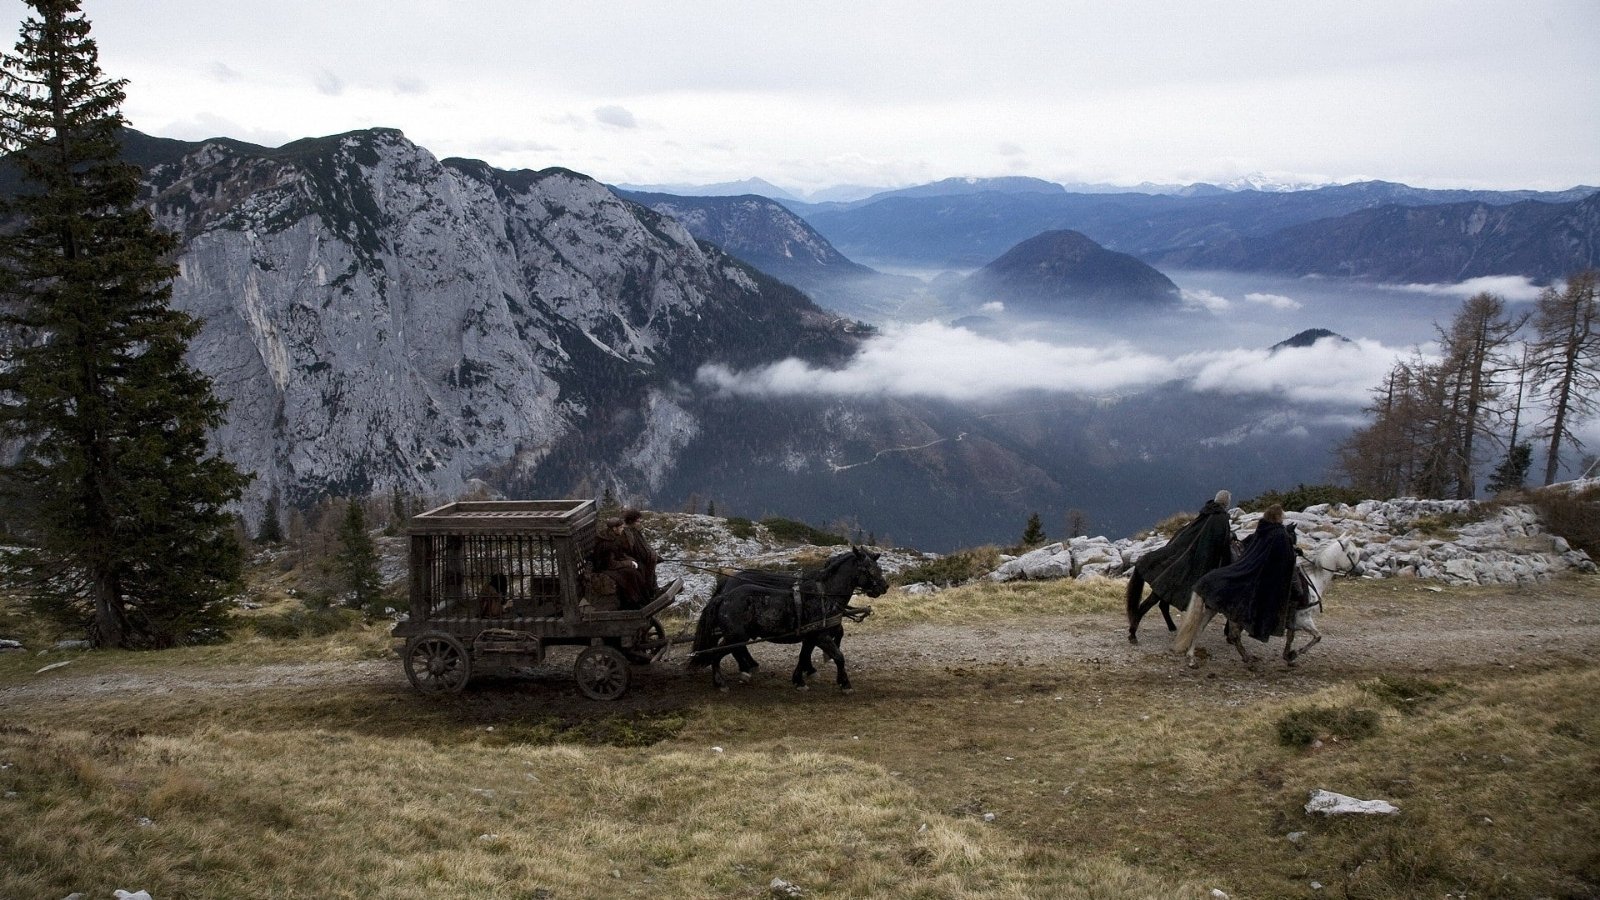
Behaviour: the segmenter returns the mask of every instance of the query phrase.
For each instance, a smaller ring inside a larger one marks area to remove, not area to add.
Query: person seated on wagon
[[[636,609],[643,606],[648,588],[639,564],[628,552],[628,541],[623,531],[624,525],[622,518],[610,518],[605,521],[603,529],[597,536],[591,556],[591,563],[594,573],[608,577],[615,584],[619,607],[625,609]]]
[[[639,509],[629,508],[623,511],[623,533],[626,540],[626,552],[637,562],[648,592],[648,597],[653,597],[660,593],[656,572],[657,565],[661,560],[661,556],[652,549],[645,538],[640,522],[642,515]]]

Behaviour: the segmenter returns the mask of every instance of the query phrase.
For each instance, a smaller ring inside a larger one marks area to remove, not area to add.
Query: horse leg
[[[1159,598],[1159,609],[1170,632],[1176,632],[1178,628],[1171,615],[1171,604],[1165,597]],[[1156,599],[1153,595],[1152,600]]]
[[[801,675],[806,682],[818,673],[812,661],[812,652],[815,646],[814,641],[806,640],[802,644],[797,665],[797,673]]]
[[[751,680],[754,672],[759,668],[759,664],[750,653],[746,644],[732,649],[730,654],[734,656],[739,668],[741,681],[747,683]]]
[[[1296,617],[1295,625],[1301,630],[1308,631],[1313,637],[1298,651],[1294,655],[1286,658],[1293,660],[1306,653],[1323,638],[1311,615],[1307,612]]]
[[[1147,599],[1140,603],[1131,616],[1129,634],[1130,643],[1138,643],[1136,632],[1140,621],[1151,609],[1159,605],[1162,614],[1168,625],[1170,630],[1177,630],[1169,613],[1169,605],[1165,599],[1155,594],[1151,594]]]
[[[835,662],[837,669],[837,683],[841,693],[848,694],[854,692],[846,671],[845,657],[833,637],[823,634],[816,637],[816,642],[826,655]]]
[[[1228,641],[1234,645],[1247,667],[1253,670],[1256,668],[1256,660],[1247,650],[1243,641],[1243,626],[1230,621],[1225,629]]]
[[[721,670],[721,662],[726,652],[717,647],[710,651],[711,655],[710,667],[712,675],[712,682],[715,689],[722,692],[726,692],[728,687]]]
[[[810,689],[806,679],[816,671],[809,661],[815,642],[814,638],[804,638],[801,643],[798,654],[797,663],[792,675],[791,681],[795,689],[802,691]]]
[[[1215,615],[1215,611],[1206,606],[1197,596],[1191,600],[1190,609],[1185,616],[1197,616],[1194,632],[1194,640],[1189,644],[1186,654],[1188,668],[1197,668],[1196,653],[1198,642],[1198,635],[1203,632],[1211,619]]]
[[[1286,625],[1285,632],[1285,644],[1282,656],[1287,666],[1294,666],[1296,657],[1299,653],[1293,649],[1293,643],[1297,634],[1297,628],[1292,618],[1290,623]]]

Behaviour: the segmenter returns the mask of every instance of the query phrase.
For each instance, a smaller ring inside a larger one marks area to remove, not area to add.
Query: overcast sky
[[[568,167],[612,183],[715,182],[758,176],[802,192],[836,184],[905,185],[954,176],[1030,175],[1057,181],[1221,181],[1253,173],[1317,182],[1380,178],[1429,187],[1560,188],[1600,183],[1600,3],[1595,0],[1374,0],[1231,2],[1034,0],[776,3],[693,0],[660,3],[400,0],[84,0],[108,75],[131,80],[124,112],[138,130],[187,140],[222,135],[268,144],[374,126],[396,127],[439,156],[472,156],[506,168]],[[11,24],[21,22],[25,8],[18,0],[0,0]]]

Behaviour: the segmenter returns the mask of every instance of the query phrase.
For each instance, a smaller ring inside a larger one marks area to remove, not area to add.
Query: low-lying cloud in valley
[[[1293,402],[1334,404],[1357,407],[1367,402],[1370,391],[1409,348],[1393,348],[1372,340],[1342,341],[1327,338],[1308,348],[1205,350],[1171,357],[1144,352],[1128,344],[1073,346],[1036,340],[1004,340],[936,322],[891,327],[867,342],[850,362],[838,369],[823,368],[793,358],[752,370],[736,371],[720,364],[703,365],[698,374],[700,384],[721,392],[746,396],[913,396],[972,402],[1027,391],[1097,394],[1138,389],[1175,380],[1187,381],[1193,390],[1280,395]]]
[[[1515,275],[1477,277],[1457,283],[1433,284],[1381,285],[1397,291],[1434,295],[1455,296],[1466,298],[1485,292],[1491,293],[1513,302],[1530,302],[1537,299],[1543,288],[1524,276]]]

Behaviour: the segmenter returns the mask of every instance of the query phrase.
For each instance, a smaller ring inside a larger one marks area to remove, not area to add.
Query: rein
[[[1309,601],[1299,609],[1323,608],[1323,591],[1318,589],[1314,580],[1304,574],[1304,569],[1297,566],[1297,574],[1305,580]],[[1312,568],[1329,573],[1332,578],[1339,577],[1347,573],[1323,565],[1305,554],[1300,548],[1296,547],[1295,552],[1304,562],[1306,568]],[[1355,553],[1354,548],[1341,550],[1345,561],[1350,562],[1352,571],[1359,558]],[[1340,547],[1346,547],[1341,542]]]

